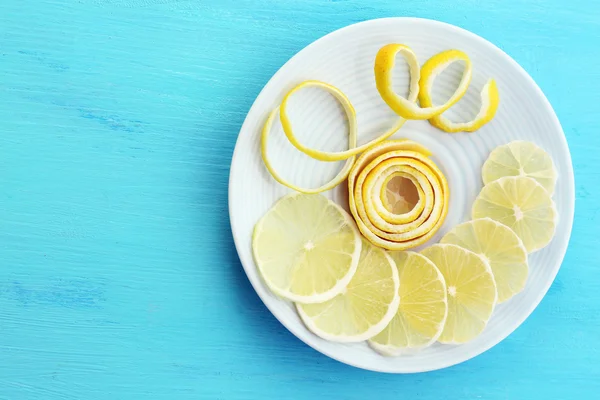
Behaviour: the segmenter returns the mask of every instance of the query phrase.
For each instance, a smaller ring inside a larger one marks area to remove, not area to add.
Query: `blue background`
[[[0,0],[0,399],[18,400],[123,399],[505,399],[596,399],[600,397],[600,270],[599,266],[600,136],[597,123],[600,86],[600,4],[595,0],[372,0],[368,1],[194,0]],[[462,365],[426,374],[399,376],[371,373],[335,362],[303,344],[281,326],[259,300],[245,277],[233,246],[227,211],[228,170],[237,134],[251,104],[271,75],[292,55],[322,35],[352,23],[383,16],[415,16],[442,20],[468,29],[497,44],[519,62],[541,86],[561,119],[572,153],[576,177],[577,209],[570,247],[554,285],[535,312],[513,335],[491,350]]]

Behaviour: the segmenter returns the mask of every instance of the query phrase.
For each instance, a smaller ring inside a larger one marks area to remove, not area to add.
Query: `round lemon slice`
[[[500,97],[496,83],[494,79],[490,79],[484,86],[481,91],[481,106],[479,112],[471,121],[458,123],[450,120],[441,114],[436,115],[428,120],[434,126],[448,133],[467,132],[472,132],[478,130],[484,125],[490,122],[494,117],[499,106]],[[422,71],[422,80],[431,84],[422,86],[419,95],[420,104],[424,107],[432,107],[431,88],[434,78],[427,75],[434,70],[430,69],[426,71]]]
[[[301,143],[295,135],[292,126],[290,119],[287,113],[287,105],[290,98],[295,92],[307,87],[320,87],[331,93],[340,101],[346,112],[350,129],[351,139],[357,124],[356,119],[356,114],[350,101],[345,94],[338,89],[328,84],[317,81],[304,81],[293,88],[285,95],[279,108],[281,124],[284,132],[289,141],[299,150],[315,159],[323,161],[338,161],[347,159],[356,155],[376,144],[387,139],[403,126],[406,120],[401,118],[389,129],[376,138],[360,146],[356,146],[355,141],[351,142],[349,150],[334,152],[324,151],[312,148]],[[418,90],[409,94],[409,100],[415,102],[418,96]]]
[[[533,143],[524,141],[514,141],[504,145],[500,146],[493,150],[484,164],[482,170],[482,176],[484,184],[487,184],[505,176],[526,176],[534,179],[544,187],[551,196],[553,194],[557,178],[557,173],[551,157],[542,149]]]
[[[397,313],[384,330],[369,340],[370,346],[381,354],[392,356],[411,353],[427,347],[434,343],[439,337],[443,331],[448,309],[445,280],[437,268],[429,259],[418,253],[410,252],[394,252],[390,254],[397,266],[401,284],[399,289],[400,303]]]
[[[317,335],[328,340],[340,342],[355,342],[367,340],[381,332],[395,315],[399,305],[399,279],[397,269],[393,261],[386,252],[371,245],[364,240],[357,270],[347,287],[343,292],[327,302],[316,304],[297,304],[298,312],[308,329]]]
[[[255,262],[265,282],[273,292],[289,300],[304,303],[317,303],[327,301],[343,291],[356,271],[361,249],[360,235],[350,217],[346,212],[334,203],[321,195],[308,195],[295,193],[282,198],[259,220],[254,229],[252,246]]]
[[[448,344],[458,344],[467,342],[473,339],[481,333],[487,324],[494,310],[497,300],[497,290],[493,274],[489,265],[483,258],[472,252],[452,244],[435,244],[420,252],[435,264],[443,276],[445,281],[448,295],[448,314],[443,331],[437,341]]]
[[[270,113],[264,125],[261,136],[261,155],[265,166],[276,181],[285,186],[299,192],[307,194],[314,194],[323,192],[331,189],[339,184],[346,179],[354,163],[355,157],[350,156],[337,176],[330,181],[319,187],[315,188],[305,188],[297,186],[283,178],[272,166],[268,157],[268,140],[277,111],[281,113],[284,109],[278,107]],[[349,144],[350,148],[355,148],[357,143],[357,127],[355,110],[347,97],[338,89],[328,84],[317,81],[306,81],[296,87],[296,90],[307,87],[316,87],[325,90],[338,100],[342,106],[347,116],[349,127]]]
[[[488,262],[492,270],[497,287],[498,295],[498,303],[502,303],[521,291],[525,286],[528,274],[528,266],[527,251],[520,238],[508,227],[489,218],[484,218],[471,221],[458,225],[442,238],[441,243],[454,244],[478,254]]]
[[[509,227],[519,236],[528,252],[530,253],[545,247],[552,239],[554,235],[558,217],[555,205],[546,189],[533,178],[522,176],[501,178],[484,186],[473,205],[472,214],[474,219],[488,217]]]
[[[444,112],[458,102],[466,92],[472,79],[472,65],[468,55],[458,50],[448,50],[434,56],[425,63],[421,71],[416,55],[409,47],[401,44],[388,44],[380,49],[376,55],[374,71],[377,90],[382,98],[391,109],[404,119],[419,120],[429,119]],[[429,92],[434,79],[451,64],[459,61],[465,61],[465,67],[461,80],[456,90],[447,102],[439,106],[419,106],[410,96],[424,90]],[[395,65],[395,58],[397,54],[403,55],[409,67],[410,77],[409,99],[400,96],[393,90],[392,71]]]

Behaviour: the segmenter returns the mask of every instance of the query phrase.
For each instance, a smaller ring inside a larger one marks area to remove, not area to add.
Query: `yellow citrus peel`
[[[402,127],[407,120],[401,118],[389,129],[378,137],[360,146],[350,145],[348,150],[336,152],[323,151],[306,146],[299,141],[295,135],[287,111],[288,102],[291,96],[296,92],[306,87],[313,86],[318,86],[328,91],[333,94],[334,90],[337,94],[336,96],[342,105],[347,104],[352,108],[352,112],[346,111],[349,126],[356,126],[356,114],[349,99],[338,89],[331,85],[322,82],[312,81],[305,81],[291,89],[284,97],[280,107],[280,118],[283,130],[289,141],[299,150],[313,158],[322,161],[338,161],[347,159],[364,151],[370,147],[387,139]],[[418,95],[418,89],[416,89],[410,93],[408,101],[416,102]]]
[[[448,133],[467,132],[472,132],[479,129],[493,119],[499,106],[499,94],[495,79],[490,79],[484,86],[481,91],[481,106],[479,111],[475,118],[467,122],[454,122],[440,114],[434,116],[428,121],[434,126]],[[420,104],[425,107],[433,106],[430,91],[431,85],[421,89],[419,95]],[[422,78],[432,82],[436,77],[430,76],[423,72]]]
[[[401,44],[388,44],[380,49],[376,55],[374,70],[377,90],[382,98],[390,108],[400,116],[406,119],[417,120],[429,119],[444,112],[458,102],[466,92],[472,79],[472,65],[468,56],[459,50],[449,50],[438,54],[430,59],[423,67],[423,71],[421,71],[415,54],[409,47]],[[393,89],[392,72],[395,65],[395,54],[402,54],[408,63],[411,83],[409,93],[419,92],[431,85],[433,79],[452,63],[458,61],[465,61],[465,67],[461,80],[455,92],[443,105],[435,106],[420,106],[410,99],[398,95]]]
[[[268,156],[268,140],[277,111],[281,114],[285,109],[284,107],[285,99],[281,106],[274,109],[269,115],[263,127],[261,138],[261,155],[266,168],[277,182],[289,188],[302,193],[309,194],[314,194],[323,192],[331,189],[341,183],[348,175],[354,163],[355,157],[351,156],[347,160],[342,169],[333,179],[321,186],[316,188],[305,188],[297,186],[288,181],[276,172],[271,163]],[[328,92],[340,102],[348,118],[348,138],[350,148],[356,148],[357,139],[356,114],[354,108],[349,100],[340,90],[333,86],[323,82],[317,81],[305,81],[290,91],[290,93],[300,88],[313,87],[318,87]]]
[[[407,139],[382,142],[362,154],[354,165],[348,177],[349,199],[350,210],[362,234],[373,244],[391,250],[404,250],[421,245],[431,238],[440,228],[448,211],[449,188],[445,177],[429,157],[430,152],[420,144]],[[412,209],[396,214],[382,200],[387,193],[382,186],[397,176],[411,176],[406,180],[415,187],[419,197]]]
[[[420,68],[417,57],[410,47],[400,44],[389,44],[382,47],[376,55],[374,66],[376,86],[381,98],[401,117],[392,127],[378,137],[362,145],[357,145],[357,120],[355,110],[347,96],[339,89],[327,83],[311,80],[301,82],[286,93],[281,104],[270,113],[263,127],[261,138],[261,154],[266,167],[276,181],[294,190],[308,194],[314,194],[329,190],[341,183],[348,175],[354,164],[355,156],[365,151],[369,152],[398,131],[408,119],[419,120],[428,119],[431,124],[446,132],[473,131],[492,120],[498,108],[499,96],[495,80],[490,79],[481,91],[482,105],[478,114],[472,121],[460,123],[452,122],[441,114],[454,105],[465,95],[472,78],[472,64],[469,58],[464,52],[457,50],[447,50],[433,56]],[[325,90],[336,98],[344,109],[348,121],[349,149],[342,151],[331,152],[312,148],[301,143],[295,135],[287,110],[289,100],[294,93],[308,87],[316,87]],[[277,112],[286,138],[300,151],[317,160],[329,162],[347,160],[341,171],[332,180],[317,188],[305,188],[297,186],[285,179],[276,172],[269,160],[267,149],[269,135]],[[383,230],[382,237],[393,238],[387,234],[405,234],[390,228],[389,224],[417,223],[411,219],[414,214],[426,219],[431,210],[434,219],[438,217],[439,207],[429,210],[425,201],[418,201],[409,213],[400,213],[399,209],[406,208],[405,202],[391,204],[386,194],[381,196],[367,201],[366,215],[372,217],[374,231]],[[374,188],[387,193],[391,179],[408,179],[414,184],[421,199],[427,199],[430,188],[440,190],[435,186],[429,186],[422,182],[432,176],[439,177],[438,170],[429,167],[427,162],[408,156],[417,160],[417,168],[409,162],[385,169],[387,175],[381,176],[374,174],[364,176],[361,185],[365,182],[370,191]],[[450,98],[442,105],[434,105],[431,96],[431,90],[436,77],[441,74],[451,63],[463,61],[465,65],[460,83]],[[392,73],[397,55],[401,55],[408,64],[410,76],[408,97],[398,96],[393,88]],[[445,179],[437,179],[438,183],[443,186]],[[417,105],[417,98],[421,104]],[[379,168],[378,173],[383,171]]]

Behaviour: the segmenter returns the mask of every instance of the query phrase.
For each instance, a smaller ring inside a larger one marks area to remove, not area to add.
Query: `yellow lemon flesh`
[[[297,309],[303,321],[309,330],[321,337],[328,340],[340,342],[355,342],[367,340],[381,332],[395,315],[399,305],[399,279],[397,269],[393,261],[386,252],[363,241],[358,267],[352,279],[345,290],[329,301],[318,304],[297,304]]]
[[[439,342],[449,344],[458,344],[468,342],[480,334],[488,323],[497,302],[497,290],[493,274],[489,265],[483,258],[468,250],[452,244],[435,244],[420,252],[435,264],[443,276],[445,281],[447,290],[448,314],[442,333],[438,339]]]
[[[428,158],[431,152],[411,140],[386,141],[374,146],[361,155],[353,167],[348,177],[349,199],[350,209],[362,234],[373,244],[391,250],[406,250],[424,243],[432,237],[440,228],[448,211],[449,188],[445,177],[433,161]],[[411,177],[410,181],[420,198],[411,202],[415,204],[412,209],[404,208],[399,209],[400,214],[396,214],[385,201],[389,192],[382,186],[399,177]]]
[[[401,284],[399,289],[400,303],[397,313],[384,330],[369,341],[370,346],[383,355],[393,356],[415,352],[429,346],[435,342],[443,331],[448,309],[445,281],[441,273],[431,261],[419,253],[411,252],[392,252],[391,256],[397,267]]]
[[[471,251],[479,255],[488,261],[493,273],[497,287],[498,295],[498,304],[506,301],[524,289],[528,274],[528,264],[527,251],[520,238],[507,226],[488,218],[474,220],[458,225],[442,238],[441,243],[454,244]]]
[[[483,166],[482,171],[482,176],[484,185],[506,176],[526,176],[534,179],[544,187],[551,196],[553,194],[557,178],[557,173],[551,157],[542,149],[533,143],[524,141],[514,141],[505,145],[499,146],[492,151]]]
[[[352,278],[357,268],[361,249],[360,235],[350,217],[343,209],[323,196],[300,194],[296,193],[282,198],[259,220],[254,229],[252,245],[255,262],[265,282],[273,292],[289,300],[304,303],[319,303],[331,299],[343,291]]]
[[[474,219],[488,217],[507,226],[517,234],[529,253],[536,251],[548,245],[554,235],[558,217],[555,205],[550,195],[542,185],[538,183],[535,179],[523,176],[501,178],[485,185],[473,204],[472,215]]]

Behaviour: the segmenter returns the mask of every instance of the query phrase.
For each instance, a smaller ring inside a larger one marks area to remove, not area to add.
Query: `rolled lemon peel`
[[[305,188],[297,186],[280,176],[272,166],[268,156],[268,140],[275,117],[279,111],[281,116],[283,104],[279,107],[275,108],[269,115],[263,127],[261,138],[261,155],[266,168],[276,181],[285,186],[296,191],[307,194],[317,194],[329,190],[338,185],[347,177],[354,163],[355,157],[350,155],[340,172],[330,181],[317,188]],[[348,118],[348,140],[350,148],[356,148],[357,140],[356,114],[352,105],[348,98],[338,89],[333,86],[323,82],[317,81],[305,81],[290,91],[291,92],[302,87],[318,87],[328,92],[340,102]]]
[[[407,171],[407,167],[400,166],[397,171],[392,173],[387,176],[382,175],[375,180],[374,193],[380,193],[379,197],[375,196],[373,204],[378,214],[385,214],[387,219],[396,223],[402,223],[414,220],[413,214],[420,215],[425,207],[425,201],[426,195],[423,186],[426,181],[425,177],[416,170]],[[411,210],[402,214],[397,214],[392,211],[392,206],[387,199],[387,187],[393,178],[400,177],[410,180],[417,190],[418,196],[418,200]]]
[[[440,228],[448,211],[449,187],[443,174],[429,158],[430,152],[422,146],[409,140],[394,140],[378,144],[361,155],[353,167],[348,177],[349,201],[350,210],[362,234],[373,244],[391,250],[404,250],[421,245],[431,238]],[[402,215],[396,215],[396,219],[390,217],[390,213],[381,202],[381,197],[385,194],[380,185],[396,173],[411,174],[424,194],[424,210],[419,213],[412,213],[412,210]]]
[[[423,71],[421,70],[415,53],[407,46],[399,44],[388,44],[380,49],[376,56],[374,70],[377,90],[382,98],[393,111],[403,118],[413,120],[426,120],[444,112],[458,102],[465,94],[470,84],[472,77],[472,64],[469,58],[465,53],[458,50],[447,50],[432,57],[423,67]],[[458,61],[465,61],[465,66],[460,83],[452,96],[443,105],[435,106],[418,106],[410,97],[415,92],[419,92],[424,89],[429,89],[431,83],[435,77],[451,64]],[[411,83],[409,98],[400,97],[393,89],[392,76],[396,54],[400,54],[408,61]],[[421,76],[425,72],[426,80]]]

